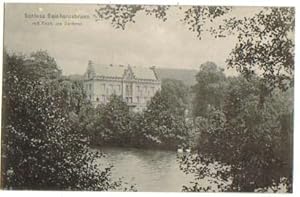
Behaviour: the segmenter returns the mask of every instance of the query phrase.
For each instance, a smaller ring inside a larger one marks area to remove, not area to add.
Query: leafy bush
[[[195,173],[197,177],[213,177],[227,183],[226,185],[219,184],[218,191],[235,191],[252,192],[256,190],[265,191],[269,189],[278,190],[278,186],[284,181],[286,185],[286,190],[291,192],[292,180],[292,135],[293,131],[292,126],[292,102],[290,92],[284,93],[280,91],[274,92],[261,103],[260,94],[260,81],[253,77],[251,81],[247,81],[243,78],[235,78],[230,81],[229,88],[225,98],[225,105],[223,111],[213,109],[208,113],[208,117],[199,124],[200,136],[197,148],[198,152],[198,156],[194,158],[183,158],[181,165],[182,169],[190,173]],[[196,191],[205,191],[212,188],[195,185],[191,187],[185,187],[185,191],[193,191],[193,187]],[[211,165],[217,163],[230,168],[211,168]]]
[[[85,140],[86,136],[78,127],[78,121],[76,115],[69,114],[64,92],[60,91],[57,69],[53,60],[49,68],[45,65],[49,59],[52,60],[45,52],[38,53],[43,55],[43,59],[32,59],[28,60],[21,56],[4,54],[3,102],[2,147],[2,181],[4,189],[24,189],[47,190],[110,190],[120,188],[121,182],[111,181],[110,174],[111,167],[103,167],[98,164],[97,160],[103,156],[99,153],[90,151]],[[47,76],[41,75],[41,73],[47,73]],[[39,72],[40,69],[46,72]],[[41,62],[44,63],[39,67]]]

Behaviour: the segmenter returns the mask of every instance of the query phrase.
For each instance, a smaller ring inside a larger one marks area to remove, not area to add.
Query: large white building
[[[98,65],[89,60],[87,69],[84,75],[84,86],[88,99],[95,105],[102,103],[108,103],[110,96],[114,94],[122,97],[125,102],[135,111],[143,111],[146,107],[149,100],[154,96],[157,91],[160,91],[161,87],[161,82],[158,77],[154,67],[148,68],[130,66],[118,65]]]

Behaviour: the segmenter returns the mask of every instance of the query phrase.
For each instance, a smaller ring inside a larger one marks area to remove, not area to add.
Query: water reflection
[[[100,161],[104,163],[109,163],[115,165],[112,172],[113,178],[123,177],[125,181],[131,184],[136,184],[136,188],[140,191],[165,192],[174,192],[181,191],[183,185],[188,185],[193,178],[189,175],[184,174],[179,168],[179,165],[177,161],[177,153],[172,151],[149,150],[145,150],[130,148],[100,148],[102,152],[107,154],[106,158]]]

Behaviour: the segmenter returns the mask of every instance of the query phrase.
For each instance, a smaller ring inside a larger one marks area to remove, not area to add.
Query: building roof
[[[131,67],[131,69],[135,78],[140,79],[144,79],[157,80],[157,78],[155,72],[153,68],[136,67]]]
[[[124,73],[127,67],[119,65],[93,65],[94,67],[95,72],[97,76],[110,77],[124,78],[123,77]]]
[[[98,76],[109,77],[122,78],[125,76],[125,72],[127,71],[131,71],[133,76],[137,79],[156,80],[158,80],[155,71],[153,67],[152,68],[138,67],[134,66],[134,67],[127,65],[129,66],[119,65],[105,65],[95,64],[90,61],[88,67],[87,71],[89,71],[89,70],[93,72]]]

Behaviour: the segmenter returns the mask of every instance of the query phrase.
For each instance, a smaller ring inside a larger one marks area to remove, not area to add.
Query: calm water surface
[[[114,167],[112,173],[113,178],[123,177],[124,181],[128,182],[131,186],[135,184],[138,191],[145,191],[174,192],[181,191],[183,185],[189,185],[189,182],[193,180],[192,175],[187,175],[180,171],[179,166],[177,159],[177,153],[173,151],[150,150],[146,150],[131,148],[99,148],[102,152],[106,154],[106,158],[100,160],[104,163],[114,164]]]

